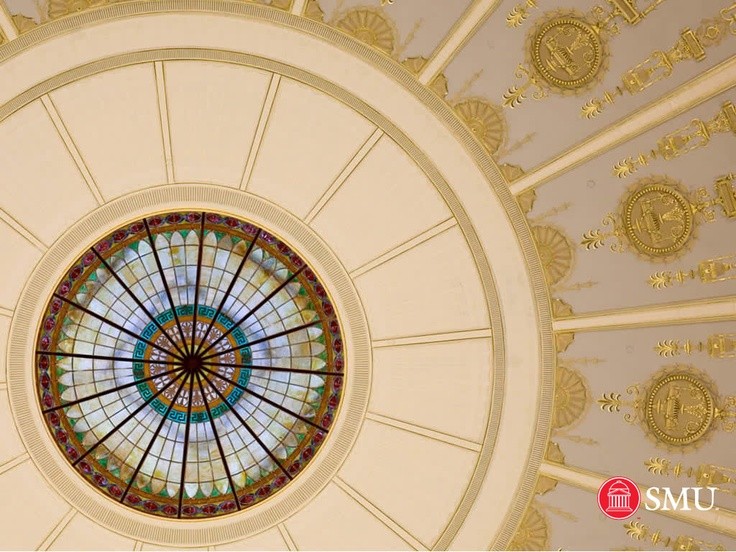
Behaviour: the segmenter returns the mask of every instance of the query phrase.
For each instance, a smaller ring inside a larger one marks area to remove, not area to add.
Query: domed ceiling
[[[736,463],[732,455],[736,422],[736,254],[734,250],[736,109],[736,4],[731,0],[444,0],[140,0],[1,0],[0,8],[0,234],[5,268],[0,275],[0,478],[3,548],[48,550],[251,549],[736,549]],[[612,476],[626,476],[640,488],[716,486],[713,509],[638,511],[627,520],[608,519],[597,507],[598,488]]]

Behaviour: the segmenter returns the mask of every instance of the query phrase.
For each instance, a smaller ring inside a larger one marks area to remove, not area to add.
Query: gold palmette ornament
[[[699,464],[698,466],[686,467],[680,462],[674,463],[668,459],[660,457],[652,457],[643,463],[649,472],[655,475],[662,476],[669,476],[676,479],[682,477],[692,479],[696,486],[703,487],[716,487],[719,492],[736,495],[736,469],[708,463]]]
[[[66,15],[70,15],[76,13],[95,7],[101,6],[110,3],[114,3],[115,0],[50,0],[48,4],[48,17],[53,20]]]
[[[531,227],[532,235],[537,248],[548,285],[553,287],[565,280],[570,275],[574,260],[574,249],[570,241],[561,230],[549,225]]]
[[[736,254],[730,254],[702,261],[695,268],[673,271],[662,271],[654,273],[649,277],[648,282],[651,287],[657,290],[662,290],[677,284],[683,284],[689,280],[698,281],[706,284],[726,281],[736,279]]]
[[[736,358],[736,334],[714,334],[708,337],[706,341],[693,341],[689,339],[683,340],[664,340],[657,343],[655,350],[661,357],[672,357],[684,354],[691,355],[698,353],[707,353],[711,358],[718,359],[729,359]]]
[[[513,28],[521,26],[529,16],[531,11],[538,8],[538,0],[526,0],[525,2],[518,4],[512,8],[506,18],[506,22],[507,26]]]
[[[515,535],[509,545],[509,550],[544,550],[548,549],[549,535],[548,522],[546,517],[538,508],[536,504],[532,504],[528,508]]]
[[[527,59],[516,68],[515,76],[523,82],[510,88],[504,95],[504,107],[513,108],[519,106],[531,90],[533,99],[542,99],[551,93],[562,94],[581,94],[600,82],[607,69],[609,53],[608,44],[610,37],[619,33],[621,23],[631,26],[636,25],[665,0],[655,0],[640,10],[632,0],[608,0],[606,6],[595,6],[587,15],[574,10],[546,12],[528,35],[526,47]],[[506,17],[508,27],[520,27],[529,16],[529,12],[537,7],[537,0],[526,0],[526,2],[516,5]]]
[[[663,534],[661,530],[656,530],[652,531],[647,525],[637,521],[631,521],[624,524],[623,526],[628,536],[633,539],[639,541],[648,540],[654,545],[662,546],[677,551],[704,550],[722,551],[726,550],[722,545],[712,542],[686,535],[679,535],[675,537],[670,537]]]
[[[716,219],[717,207],[728,218],[736,218],[736,191],[733,186],[734,174],[729,174],[716,179],[713,195],[704,187],[699,188],[695,193],[691,193],[679,182],[666,176],[656,176],[640,179],[631,186],[621,200],[616,214],[608,213],[601,222],[605,229],[594,229],[583,234],[582,246],[589,250],[601,248],[611,238],[610,250],[617,252],[632,250],[647,260],[658,262],[668,262],[684,254],[693,242],[697,226],[701,221],[712,222]]]
[[[679,364],[665,367],[644,384],[634,384],[626,390],[631,399],[625,401],[619,393],[605,393],[597,402],[603,411],[619,413],[624,406],[631,410],[623,416],[626,422],[640,425],[648,436],[658,445],[670,449],[684,450],[701,445],[717,427],[729,433],[736,429],[736,396],[719,397],[715,384],[706,374],[692,366]]]
[[[555,381],[555,390],[552,423],[553,430],[568,429],[577,424],[582,418],[590,404],[590,395],[586,381],[578,371],[561,365],[556,368]]]
[[[669,160],[682,156],[693,150],[707,146],[715,135],[725,133],[736,134],[736,108],[731,101],[725,101],[718,113],[712,119],[704,120],[698,118],[692,119],[690,123],[685,126],[666,135],[657,142],[656,147],[648,152],[641,152],[634,156],[629,156],[614,165],[613,174],[621,179],[627,177],[658,159]]]
[[[483,98],[474,97],[462,100],[454,105],[453,109],[459,118],[482,144],[489,154],[494,155],[505,141],[507,133],[505,119],[501,109]]]
[[[337,28],[370,46],[382,51],[390,56],[394,54],[397,44],[398,33],[392,20],[379,9],[363,7],[351,9],[334,24]]]
[[[678,39],[669,50],[656,50],[646,59],[622,75],[621,84],[586,103],[580,110],[585,118],[592,119],[601,113],[608,106],[614,104],[617,98],[629,94],[637,94],[672,75],[675,67],[678,63],[691,60],[698,62],[707,58],[707,49],[719,45],[727,36],[736,35],[736,2],[729,7],[723,9],[712,18],[702,20],[695,30],[688,28],[681,31]]]

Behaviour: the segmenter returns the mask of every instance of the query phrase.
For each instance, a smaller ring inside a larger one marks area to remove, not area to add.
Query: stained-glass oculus
[[[135,221],[113,232],[80,255],[49,300],[40,324],[36,355],[37,391],[46,423],[59,448],[81,476],[112,499],[143,512],[171,518],[206,518],[243,510],[278,492],[304,469],[327,437],[336,415],[344,382],[344,348],[337,316],[324,286],[298,253],[266,231],[238,218],[203,212],[174,212]]]

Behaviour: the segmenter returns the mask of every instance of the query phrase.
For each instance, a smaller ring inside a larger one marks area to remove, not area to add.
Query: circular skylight
[[[81,254],[49,299],[38,333],[36,363],[38,397],[48,428],[68,461],[92,485],[116,501],[149,514],[174,518],[210,518],[248,508],[283,488],[305,468],[327,436],[335,418],[344,381],[343,345],[336,314],[323,286],[302,258],[277,238],[247,222],[214,213],[176,212],[149,217],[118,229]]]

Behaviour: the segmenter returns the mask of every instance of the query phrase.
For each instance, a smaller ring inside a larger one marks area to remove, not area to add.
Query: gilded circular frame
[[[266,7],[236,1],[184,0],[151,0],[110,5],[61,19],[37,28],[0,47],[0,61],[14,57],[29,47],[82,28],[109,21],[151,14],[169,14],[173,12],[248,17],[296,30],[319,39],[355,56],[378,69],[408,91],[451,131],[484,176],[497,201],[502,205],[514,230],[530,280],[530,293],[535,303],[535,325],[538,329],[539,386],[535,412],[536,420],[514,496],[489,546],[503,548],[510,540],[532,497],[537,470],[547,444],[552,400],[554,353],[551,324],[551,307],[541,268],[525,220],[498,169],[480,145],[441,99],[417,82],[405,69],[385,56],[325,25]],[[251,55],[206,48],[170,48],[124,53],[94,61],[51,77],[10,100],[0,108],[0,120],[50,90],[83,77],[116,67],[150,61],[173,59],[198,59],[251,65],[288,75],[334,95],[372,120],[397,142],[423,169],[456,213],[477,262],[485,259],[482,246],[464,209],[432,162],[389,120],[369,106],[337,86],[294,67]],[[463,523],[481,490],[491,460],[502,403],[497,396],[492,404],[484,443],[470,482],[458,507],[434,547],[446,549],[464,527]],[[494,390],[503,386],[505,358],[502,332],[493,332],[494,350]],[[487,266],[478,266],[486,293],[495,287]],[[219,535],[216,542],[229,542],[238,537],[231,532]],[[500,313],[492,310],[493,327],[501,327]],[[190,546],[206,539],[191,540],[185,538],[172,540]],[[155,533],[145,537],[149,540],[168,542]]]

